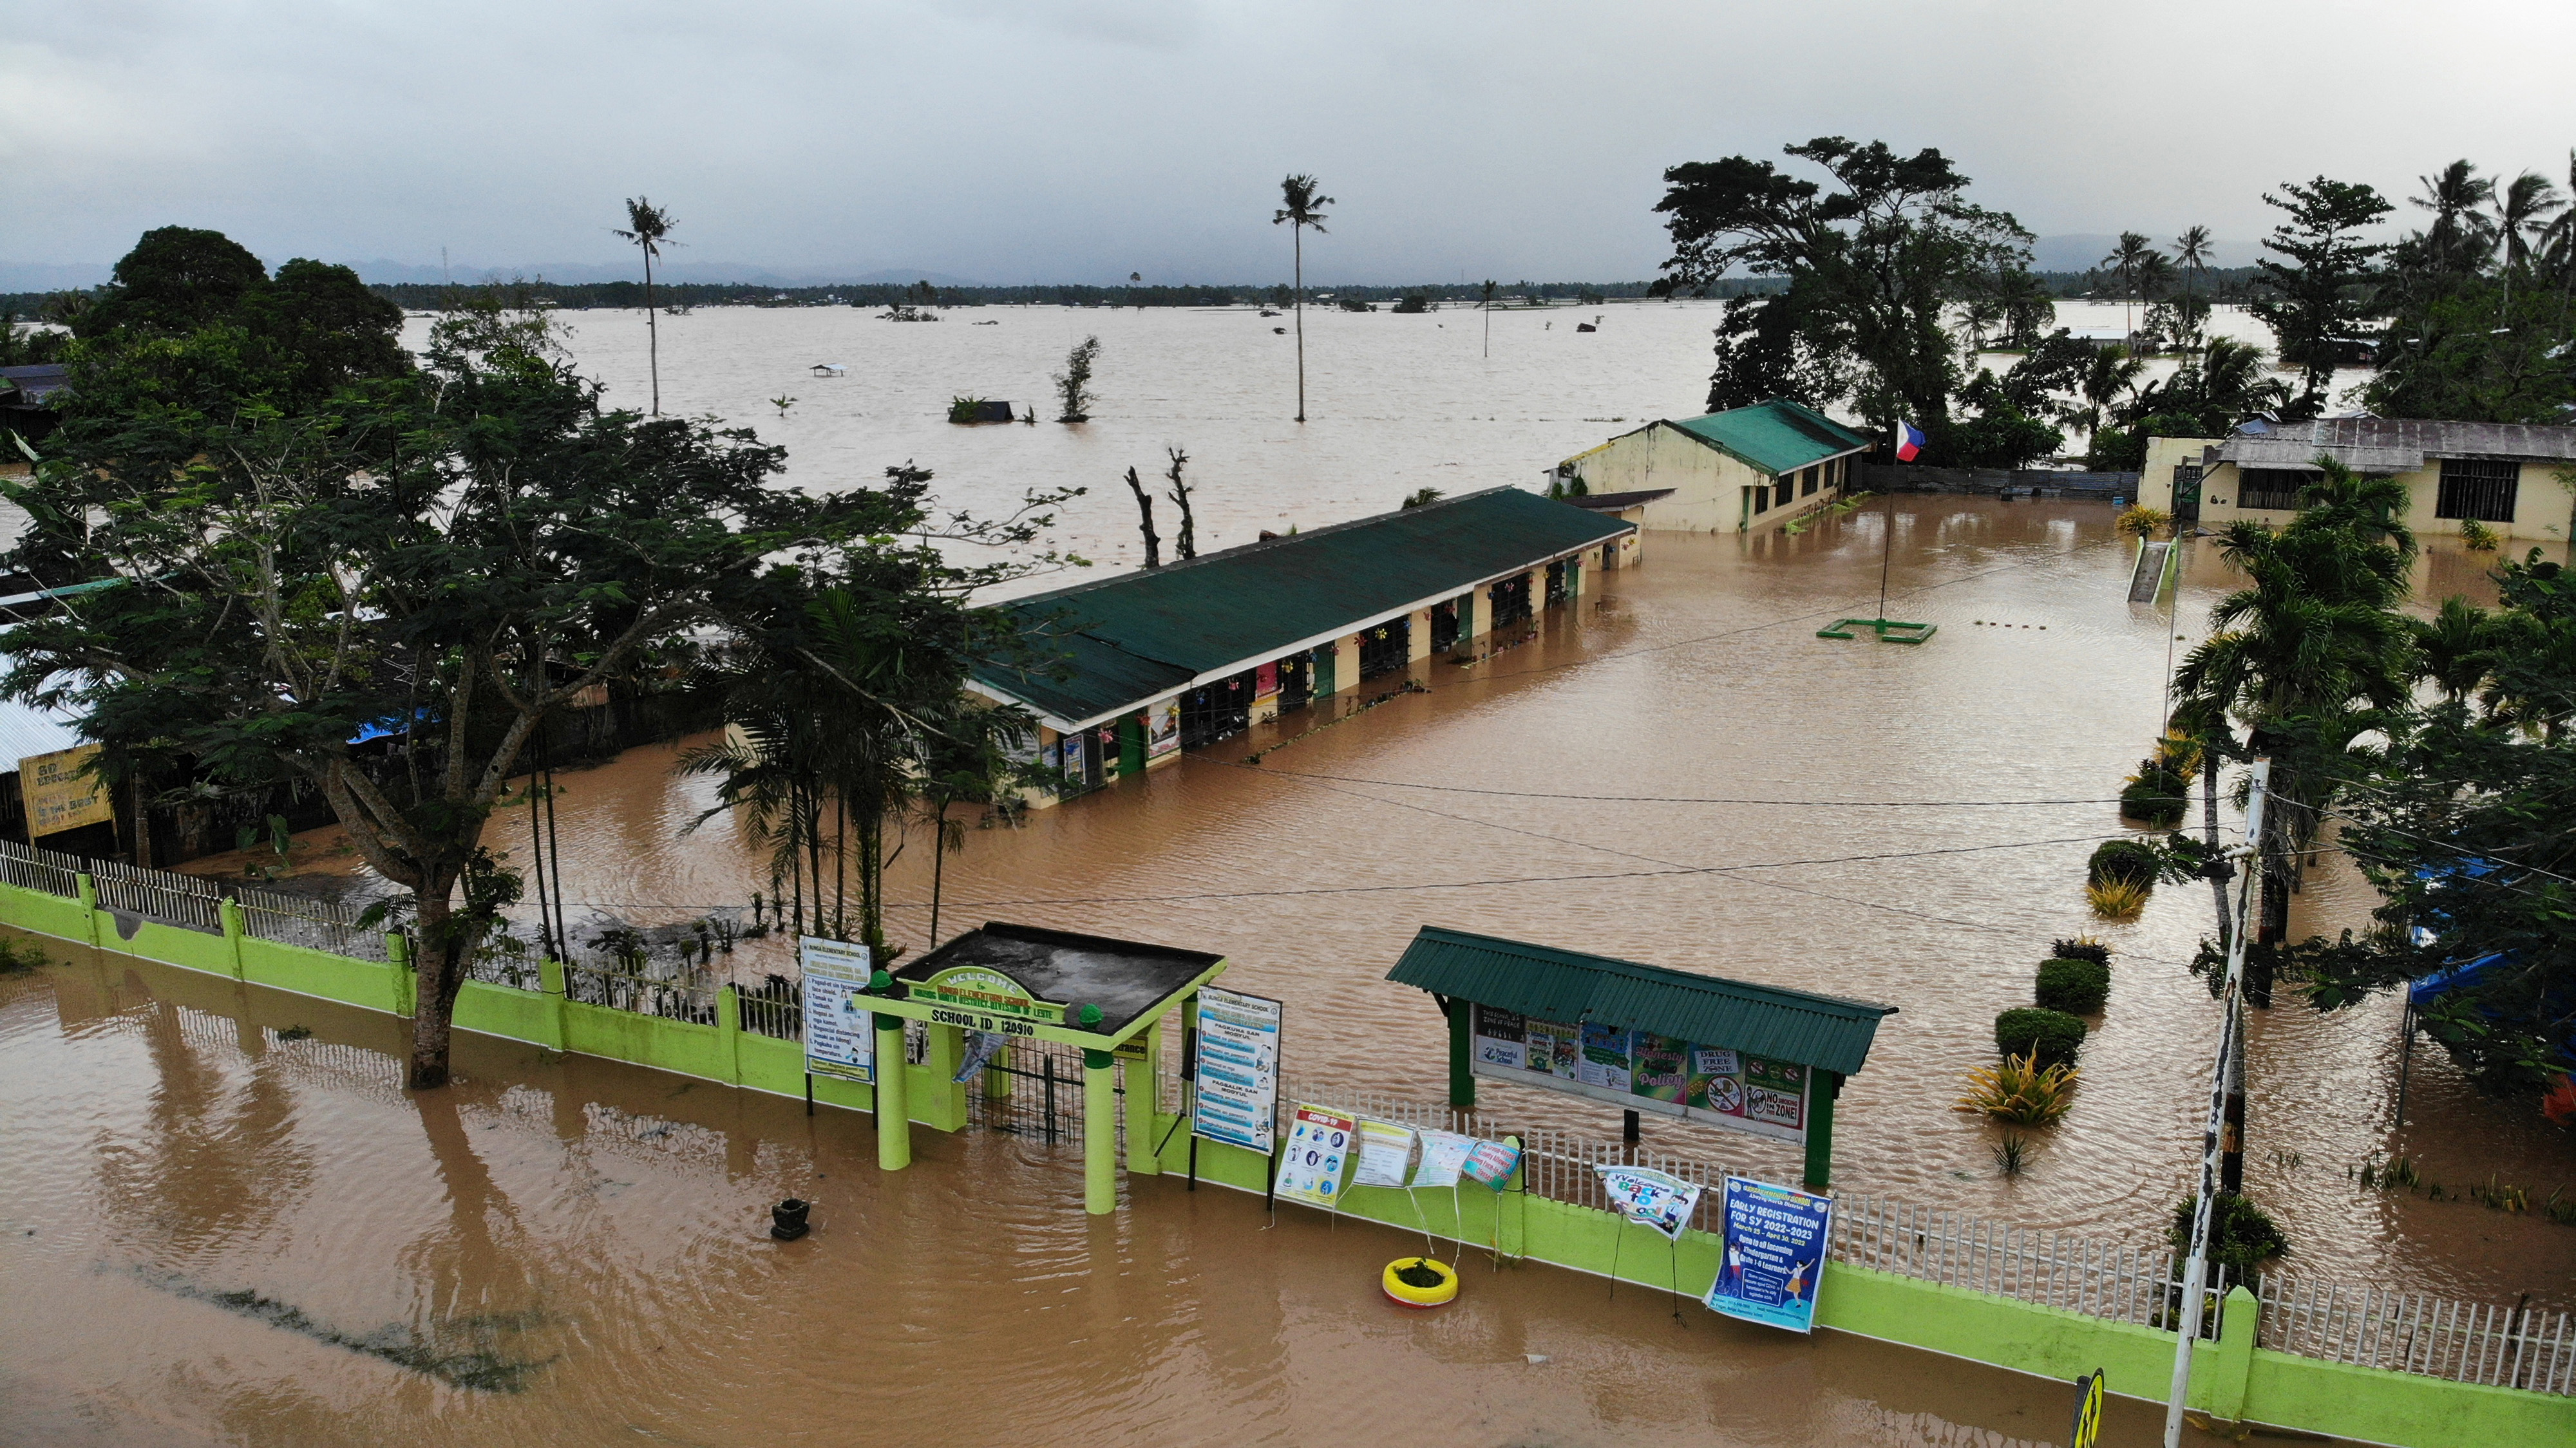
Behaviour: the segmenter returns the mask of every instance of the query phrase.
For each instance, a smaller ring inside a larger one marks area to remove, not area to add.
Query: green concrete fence
[[[2196,1354],[2188,1404],[2219,1419],[2417,1448],[2576,1442],[2576,1386],[2557,1365],[2534,1377],[2559,1391],[2538,1392],[2356,1365],[2258,1347],[2264,1307],[2241,1286],[2227,1294],[2218,1337]],[[1820,1326],[2059,1380],[2103,1368],[2113,1391],[2161,1402],[2175,1350],[2175,1336],[2146,1323],[2113,1319],[1834,1259],[1824,1268],[1817,1305]],[[0,845],[0,924],[234,980],[398,1015],[410,1015],[416,995],[400,937],[387,940],[384,962],[360,959],[253,935],[237,901],[220,902],[221,933],[183,928],[100,907],[92,876],[30,860],[41,852]],[[1719,1265],[1721,1238],[1693,1228],[1676,1244],[1603,1210],[1534,1193],[1524,1170],[1498,1192],[1469,1184],[1454,1192],[1352,1187],[1340,1214],[1518,1259],[1703,1296]],[[536,990],[471,981],[459,991],[457,1028],[799,1099],[807,1089],[800,1043],[743,1029],[740,997],[731,986],[718,991],[713,1025],[570,1000],[561,963],[543,961]],[[1192,1144],[1149,1087],[1126,1095],[1129,1174],[1189,1172]],[[887,1097],[913,1121],[951,1132],[965,1125],[963,1089],[952,1085],[947,1061],[907,1067]],[[1249,1193],[1267,1189],[1269,1158],[1204,1140],[1195,1151],[1196,1180]],[[869,1087],[815,1077],[816,1103],[872,1112],[877,1098]],[[2551,1342],[2552,1364],[2576,1344]],[[901,1061],[899,1046],[879,1061]]]

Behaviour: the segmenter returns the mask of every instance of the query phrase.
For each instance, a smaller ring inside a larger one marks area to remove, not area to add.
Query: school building
[[[2243,423],[2228,438],[2151,438],[2138,501],[2173,514],[2178,526],[2217,529],[2242,518],[2285,525],[2299,510],[2301,489],[2320,475],[2317,458],[2330,457],[2359,474],[2392,476],[2406,485],[2410,501],[2404,520],[2417,535],[2459,535],[2472,520],[2500,539],[2567,542],[2576,516],[2576,427],[2430,420],[2334,418],[2284,423],[2258,418]]]
[[[1853,461],[1874,445],[1871,439],[1793,401],[1778,399],[1701,417],[1653,422],[1558,463],[1548,474],[1549,485],[1577,506],[1615,516],[1647,530],[1736,531],[1787,521],[1840,499],[1846,489]]]
[[[1175,759],[1179,752],[1400,675],[1434,655],[1474,656],[1541,627],[1549,608],[1581,599],[1592,571],[1632,564],[1634,525],[1515,488],[1502,487],[1242,546],[1000,604],[1053,667],[979,667],[971,687],[986,698],[1022,705],[1038,718],[1038,756],[1062,789],[1030,800],[1043,806]]]

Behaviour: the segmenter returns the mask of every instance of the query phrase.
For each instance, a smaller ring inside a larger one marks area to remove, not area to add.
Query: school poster
[[[1812,1332],[1818,1288],[1830,1233],[1833,1199],[1743,1178],[1727,1177],[1723,1195],[1724,1249],[1718,1274],[1704,1302],[1711,1309],[1724,1315],[1804,1333]]]

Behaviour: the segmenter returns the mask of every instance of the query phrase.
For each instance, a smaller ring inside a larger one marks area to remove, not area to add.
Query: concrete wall
[[[1592,495],[1671,488],[1671,496],[1647,501],[1633,517],[1645,529],[1676,531],[1732,531],[1790,520],[1840,496],[1842,489],[1835,472],[1847,468],[1849,458],[1832,463],[1816,494],[1799,496],[1747,516],[1745,489],[1772,486],[1774,477],[1676,428],[1660,422],[1614,439],[1576,460],[1576,472]]]
[[[2142,482],[2138,473],[1931,467],[1918,465],[1870,463],[1860,468],[1857,485],[1866,491],[1998,496],[2007,492],[2037,489],[2038,496],[2135,500]]]
[[[2228,1301],[2223,1339],[2196,1352],[2188,1402],[2223,1419],[2416,1448],[2467,1448],[2576,1441],[2576,1399],[2329,1363],[2253,1347],[2259,1307],[2241,1288]],[[2106,1367],[2114,1392],[2161,1402],[2176,1342],[2169,1333],[1829,1261],[1818,1289],[1818,1325],[2062,1381]],[[1340,1213],[1407,1233],[1422,1230],[1478,1250],[1641,1284],[1704,1295],[1722,1256],[1721,1238],[1688,1230],[1674,1249],[1650,1230],[1591,1209],[1529,1195],[1518,1173],[1499,1192],[1469,1185],[1453,1193],[1352,1187]],[[561,967],[548,961],[539,992],[469,982],[458,995],[458,1027],[791,1097],[805,1089],[799,1045],[741,1031],[735,994],[721,991],[715,1026],[584,1005],[563,998]],[[216,935],[125,919],[41,892],[0,884],[0,923],[191,969],[402,1015],[411,1005],[408,967],[344,958],[247,937],[235,929]],[[1174,1132],[1150,1084],[1128,1096],[1129,1177],[1194,1172],[1199,1180],[1257,1194],[1268,1182],[1270,1158]],[[965,1088],[951,1082],[960,1042],[954,1028],[935,1028],[924,1065],[905,1069],[910,1119],[949,1132],[965,1126]],[[816,1103],[869,1111],[875,1100],[868,1087],[815,1079]]]
[[[2484,526],[2501,537],[2536,542],[2567,541],[2576,518],[2576,489],[2558,476],[2559,464],[2526,461],[2520,468],[2515,517],[2509,522],[2489,522]],[[2239,506],[2240,482],[2236,465],[2224,462],[2213,467],[2204,481],[2200,525],[2214,529],[2243,518],[2285,525],[2295,514],[2296,509],[2250,509]],[[2411,502],[2404,521],[2419,536],[2459,536],[2461,520],[2436,518],[2440,488],[2440,463],[2428,458],[2425,468],[2396,476],[2407,488]]]
[[[2198,462],[2207,447],[2219,445],[2221,439],[2150,437],[2143,471],[2139,476],[2136,502],[2168,513],[2173,510],[2173,473],[2177,464]]]

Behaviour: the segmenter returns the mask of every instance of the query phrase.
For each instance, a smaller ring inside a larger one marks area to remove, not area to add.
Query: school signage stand
[[[1540,1087],[1621,1107],[1630,1114],[1657,1114],[1804,1146],[1806,1188],[1813,1193],[1828,1189],[1835,1102],[1843,1080],[1861,1068],[1880,1020],[1898,1008],[1615,959],[1426,925],[1387,977],[1430,992],[1448,1018],[1451,1105],[1472,1109],[1479,1078]]]

